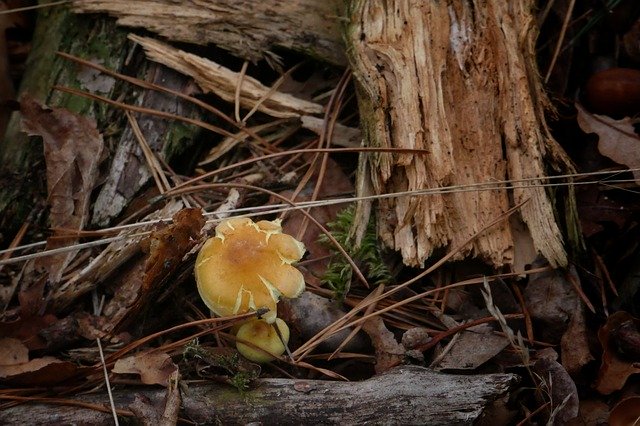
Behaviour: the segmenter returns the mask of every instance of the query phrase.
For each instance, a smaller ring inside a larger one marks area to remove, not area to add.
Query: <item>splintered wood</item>
[[[361,179],[369,179],[374,194],[460,186],[465,190],[444,191],[435,195],[386,198],[378,201],[378,223],[380,235],[388,246],[400,251],[406,264],[420,266],[437,248],[456,248],[511,207],[528,200],[520,210],[520,219],[526,224],[535,248],[554,266],[566,264],[567,260],[560,231],[554,217],[553,206],[543,186],[546,160],[557,170],[572,170],[568,159],[550,135],[542,112],[548,101],[542,91],[534,60],[535,25],[531,11],[534,1],[507,2],[499,0],[476,1],[352,0],[349,5],[350,24],[346,30],[347,50],[357,79],[362,126],[366,141],[373,146],[428,150],[428,155],[398,154],[363,155]],[[509,221],[505,220],[482,234],[456,255],[458,259],[472,254],[496,266],[514,265],[514,236]],[[516,189],[509,193],[505,187],[484,191],[477,183],[493,184],[510,179]]]
[[[298,99],[291,95],[279,92],[263,85],[257,80],[249,76],[244,76],[212,61],[180,50],[150,38],[130,35],[129,38],[142,46],[150,60],[160,63],[181,73],[192,77],[204,91],[214,93],[229,102],[235,102],[237,85],[240,84],[240,89],[238,95],[240,106],[247,109],[256,109],[275,117],[284,118],[299,117],[306,114],[320,114],[323,110],[321,105],[313,102]]]
[[[74,11],[85,13],[105,12],[117,17],[120,25],[143,28],[161,35],[169,39],[205,45],[211,43],[229,51],[236,56],[253,61],[267,57],[276,58],[270,51],[277,47],[290,49],[343,66],[346,60],[339,28],[340,6],[343,0],[321,0],[256,1],[224,0],[208,1],[186,0],[177,2],[173,0],[74,0],[72,4]]]

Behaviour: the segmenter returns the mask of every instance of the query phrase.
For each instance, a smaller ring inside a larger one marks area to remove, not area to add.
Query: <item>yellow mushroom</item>
[[[276,318],[273,324],[261,319],[253,319],[243,324],[239,329],[236,335],[237,339],[236,346],[238,350],[245,358],[258,363],[263,363],[271,361],[285,352],[285,346],[288,342],[290,334],[289,328],[283,320]],[[275,329],[277,325],[282,339],[278,335]]]
[[[198,255],[195,266],[195,275],[200,296],[212,312],[219,316],[225,316],[244,313],[264,308],[269,310],[263,317],[269,324],[276,320],[276,305],[281,296],[292,298],[298,297],[305,289],[304,277],[292,264],[300,260],[306,251],[304,245],[289,235],[283,234],[279,220],[254,222],[247,218],[231,218],[222,222],[216,227],[215,236],[206,241]]]

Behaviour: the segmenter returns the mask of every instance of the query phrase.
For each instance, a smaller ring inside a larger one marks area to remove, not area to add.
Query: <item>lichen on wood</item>
[[[438,1],[393,0],[384,2],[369,0],[348,1],[347,50],[357,83],[363,134],[372,147],[427,149],[428,155],[396,154],[367,154],[365,161],[374,194],[451,187],[455,190],[431,195],[388,198],[378,201],[378,226],[381,237],[388,246],[400,251],[406,264],[420,266],[436,249],[457,247],[511,207],[528,200],[520,210],[520,219],[526,224],[536,250],[553,265],[565,265],[567,261],[562,235],[554,217],[552,201],[543,187],[547,163],[559,170],[572,170],[569,160],[551,136],[545,123],[544,110],[548,103],[540,84],[535,63],[536,28],[531,12],[533,1],[518,2],[457,0],[448,2]],[[514,239],[508,220],[484,232],[457,254],[457,258],[476,256],[497,267],[514,264]],[[510,193],[506,188],[485,189],[479,183],[493,184],[510,179],[516,188]]]

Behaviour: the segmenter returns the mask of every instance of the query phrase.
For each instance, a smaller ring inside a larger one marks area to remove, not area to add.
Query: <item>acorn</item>
[[[640,112],[640,70],[625,68],[612,68],[598,72],[591,76],[586,85],[585,92],[585,98],[588,109],[593,113],[619,118],[630,116],[634,116]]]

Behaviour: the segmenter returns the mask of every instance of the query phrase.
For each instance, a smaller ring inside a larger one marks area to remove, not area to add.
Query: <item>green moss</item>
[[[354,218],[355,207],[351,206],[338,214],[335,221],[327,224],[332,236],[336,239],[358,266],[372,284],[378,285],[390,282],[392,278],[389,270],[382,258],[382,254],[379,246],[373,217],[369,222],[361,244],[357,247],[350,236],[350,232]],[[329,246],[332,251],[332,256],[322,281],[326,285],[333,290],[335,299],[342,301],[349,291],[353,274],[352,267],[343,256],[333,245],[329,245],[329,241],[326,235],[320,235],[320,241]]]
[[[196,126],[178,122],[174,122],[167,133],[163,149],[163,153],[166,158],[175,158],[179,157],[184,153],[192,146],[192,142],[200,130]]]
[[[238,392],[243,393],[249,390],[253,381],[258,378],[261,369],[256,364],[250,363],[241,356],[237,351],[230,348],[209,348],[200,346],[196,339],[185,346],[183,356],[185,360],[194,359],[199,360],[218,370],[222,370],[225,374],[227,383],[234,387]]]

